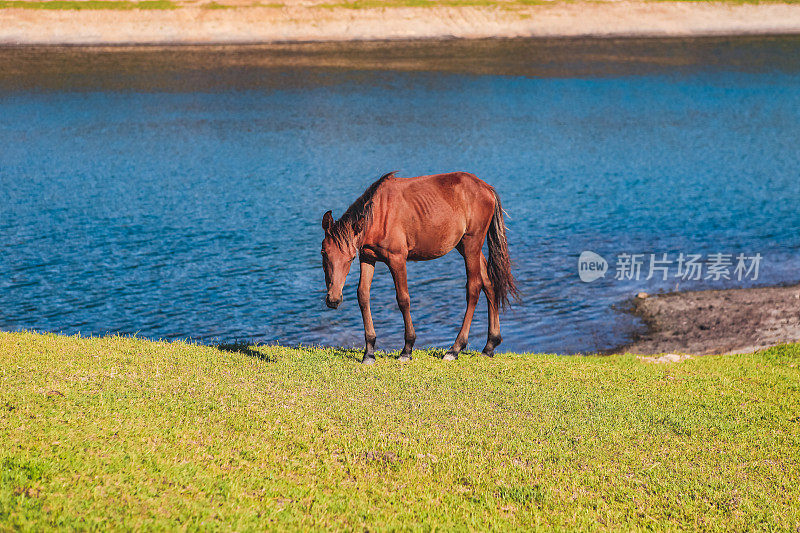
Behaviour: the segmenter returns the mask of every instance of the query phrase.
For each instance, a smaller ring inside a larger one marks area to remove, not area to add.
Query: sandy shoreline
[[[680,292],[634,299],[633,313],[642,318],[649,330],[621,351],[640,354],[653,354],[673,352],[702,355],[707,354],[747,353],[785,342],[800,342],[800,285],[774,287]]]
[[[234,44],[284,42],[402,39],[521,37],[654,36],[690,36],[800,33],[800,4],[733,4],[681,2],[631,2],[627,1],[562,3],[513,7],[404,7],[359,9],[331,8],[291,1],[281,7],[235,7],[227,9],[210,9],[197,4],[190,4],[171,10],[56,10],[9,8],[0,9],[0,45],[192,44]]]

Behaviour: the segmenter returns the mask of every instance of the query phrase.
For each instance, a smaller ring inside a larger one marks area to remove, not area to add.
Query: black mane
[[[397,171],[393,171],[383,175],[378,180],[371,184],[361,196],[351,204],[339,220],[334,223],[330,231],[330,235],[341,249],[349,247],[356,235],[356,225],[360,219],[364,221],[362,228],[366,228],[371,220],[372,210],[372,200],[379,187],[388,179],[394,177]]]

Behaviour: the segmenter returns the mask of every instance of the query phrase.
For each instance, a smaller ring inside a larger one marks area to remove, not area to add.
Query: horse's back
[[[425,189],[436,188],[442,191],[465,191],[469,192],[490,191],[491,187],[485,182],[473,174],[466,172],[461,171],[455,172],[439,174],[418,176],[409,178],[399,178],[395,177],[394,180],[404,188],[413,192],[418,192]]]
[[[465,172],[455,172],[446,174],[428,175],[409,178],[391,178],[381,188],[382,224],[386,236],[393,242],[405,242],[411,259],[430,259],[442,256],[454,248],[465,234],[486,232],[494,207],[494,193],[490,186],[472,174]]]
[[[404,201],[413,204],[422,202],[424,206],[434,207],[432,204],[439,200],[449,205],[457,212],[463,212],[469,216],[469,209],[479,204],[494,204],[494,195],[492,187],[476,176],[467,172],[453,172],[443,174],[427,175],[409,178],[394,178],[394,184]]]

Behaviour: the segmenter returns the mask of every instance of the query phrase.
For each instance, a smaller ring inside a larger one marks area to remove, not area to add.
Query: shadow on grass
[[[351,348],[331,347],[334,356],[344,359],[361,363],[364,350],[360,348]],[[438,359],[442,359],[448,350],[441,348],[425,348],[416,350],[412,354],[412,358],[419,357],[432,357]],[[375,351],[375,356],[378,361],[383,360],[397,360],[400,354],[400,350],[386,351]],[[460,358],[469,358],[481,356],[480,352],[473,350],[465,350],[460,353]]]
[[[363,360],[364,348],[355,348],[331,347],[330,348],[335,357],[359,363]],[[384,360],[396,360],[399,356],[399,351],[391,351],[375,350],[374,355],[377,361]]]
[[[364,350],[362,349],[353,348],[331,347],[334,356],[340,358],[360,363],[362,361]],[[382,357],[386,357],[388,354],[376,352],[375,356]]]
[[[273,355],[260,351],[261,347],[266,349],[269,345],[254,345],[246,342],[221,343],[215,347],[222,351],[241,354],[256,358],[268,362],[276,362],[277,358]],[[364,352],[362,348],[353,348],[298,345],[290,348],[301,350],[317,349],[324,350],[330,350],[334,357],[354,362],[361,363]],[[425,356],[440,359],[444,357],[446,350],[441,348],[419,349],[412,354],[413,357]],[[381,350],[374,353],[377,360],[397,360],[400,354],[399,350],[387,351]],[[468,358],[481,356],[479,352],[471,350],[465,350],[460,353],[460,358]]]
[[[444,356],[447,350],[442,348],[433,348],[425,350],[427,354],[435,358],[439,359],[443,359]]]
[[[237,353],[260,359],[261,360],[267,362],[275,362],[276,358],[258,350],[258,346],[254,346],[244,342],[238,342],[234,343],[225,343],[217,345],[216,348],[222,351],[233,353]]]

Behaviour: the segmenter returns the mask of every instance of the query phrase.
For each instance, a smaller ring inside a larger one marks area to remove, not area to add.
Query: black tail
[[[495,301],[498,309],[503,309],[510,304],[510,300],[519,301],[519,295],[514,277],[511,272],[511,264],[506,235],[506,227],[504,222],[503,211],[500,199],[496,191],[492,188],[495,199],[495,208],[487,236],[487,242],[489,254],[488,259],[488,274],[493,284]]]

